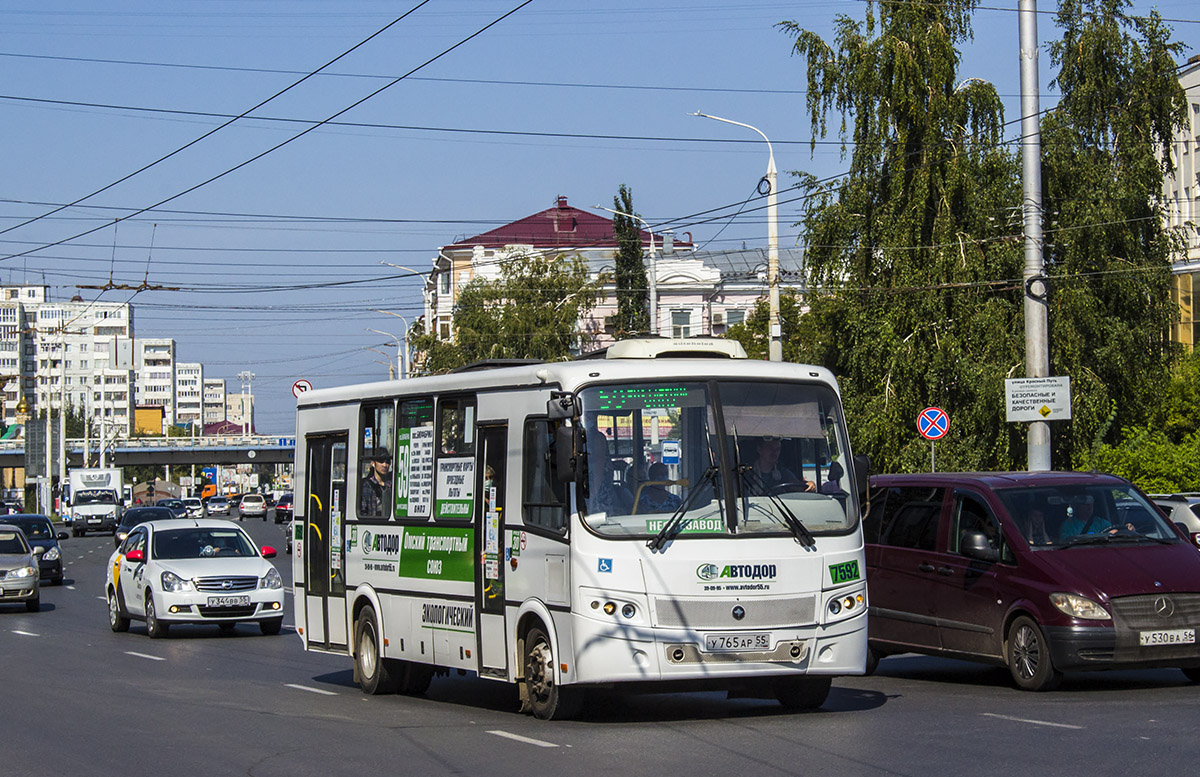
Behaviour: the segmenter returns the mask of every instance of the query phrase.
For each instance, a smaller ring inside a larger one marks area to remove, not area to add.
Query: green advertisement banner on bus
[[[474,580],[473,530],[469,527],[456,528],[444,527],[404,527],[400,552],[399,576],[408,578],[435,579],[470,582]]]

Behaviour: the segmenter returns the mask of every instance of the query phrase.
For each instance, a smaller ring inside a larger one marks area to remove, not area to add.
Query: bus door
[[[305,543],[306,644],[312,648],[345,648],[348,642],[346,610],[343,527],[346,493],[347,433],[309,436],[307,440],[307,490],[304,533]]]
[[[504,557],[505,535],[504,529],[507,446],[507,426],[503,424],[489,425],[479,424],[478,431],[477,463],[475,470],[478,481],[476,491],[482,497],[476,499],[476,548],[480,549],[476,562],[476,610],[478,615],[479,674],[507,677],[505,612]]]

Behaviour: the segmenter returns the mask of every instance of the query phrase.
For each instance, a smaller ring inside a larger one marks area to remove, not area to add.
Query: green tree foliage
[[[615,282],[617,303],[616,332],[617,339],[622,339],[647,334],[650,328],[648,309],[648,279],[641,246],[641,232],[636,219],[620,214],[634,214],[631,192],[623,183],[613,201],[613,209],[620,212],[614,215],[613,228],[617,243]]]
[[[1019,439],[1003,418],[1003,379],[1021,368],[1022,338],[1020,277],[1021,247],[1012,237],[1011,209],[1021,201],[1015,156],[1000,145],[1004,111],[992,85],[972,78],[960,82],[958,46],[971,38],[969,21],[974,2],[919,2],[868,5],[864,23],[840,16],[832,45],[791,21],[780,25],[795,39],[794,52],[807,60],[808,106],[814,137],[824,132],[830,111],[841,113],[840,137],[851,145],[849,173],[832,186],[800,173],[800,185],[807,193],[800,223],[806,235],[810,310],[791,327],[798,359],[828,366],[840,378],[856,447],[871,456],[880,471],[919,470],[929,466],[929,445],[915,433],[916,416],[926,405],[940,405],[952,414],[951,435],[939,445],[938,460],[944,468],[1009,468]]]
[[[1128,0],[1063,0],[1056,19],[1063,38],[1048,45],[1063,100],[1043,120],[1043,177],[1047,218],[1045,260],[1050,282],[1050,339],[1052,372],[1072,376],[1073,417],[1069,428],[1056,428],[1055,462],[1066,468],[1099,442],[1115,442],[1118,428],[1141,426],[1156,415],[1175,351],[1168,338],[1175,310],[1170,299],[1170,263],[1183,245],[1182,236],[1164,227],[1163,174],[1171,168],[1171,139],[1186,120],[1186,100],[1177,79],[1174,58],[1181,50],[1157,14],[1135,19],[1125,16]]]
[[[439,340],[434,333],[427,332],[419,321],[410,334],[414,349],[422,356],[422,371],[427,374],[443,373],[463,365],[487,359],[527,359],[558,360],[570,357],[586,335],[578,330],[578,320],[595,305],[604,279],[590,279],[585,261],[579,255],[550,257],[521,255],[509,259],[502,265],[499,278],[492,279],[478,276],[460,290],[453,316],[455,336],[451,342]]]
[[[1020,173],[1015,153],[1002,146],[1003,112],[991,85],[958,76],[958,47],[968,41],[975,0],[912,1],[868,5],[863,23],[840,16],[832,46],[793,22],[781,25],[794,39],[794,51],[807,59],[808,107],[815,140],[833,110],[841,114],[842,143],[851,145],[849,174],[831,186],[800,173],[807,194],[801,224],[808,240],[809,312],[793,327],[801,359],[827,365],[841,380],[855,442],[885,472],[927,468],[929,445],[915,434],[915,417],[924,404],[942,405],[952,416],[951,432],[938,448],[939,466],[956,469],[1002,469],[1025,466],[1025,427],[1004,420],[1003,380],[1025,375],[1024,358]],[[1064,100],[1043,120],[1047,264],[1052,374],[1071,375],[1075,398],[1072,422],[1054,425],[1055,467],[1069,468],[1150,418],[1170,362],[1169,263],[1179,241],[1162,227],[1161,193],[1168,141],[1184,114],[1167,30],[1156,16],[1137,21],[1121,16],[1127,0],[1067,0],[1057,17],[1064,37],[1050,46]]]

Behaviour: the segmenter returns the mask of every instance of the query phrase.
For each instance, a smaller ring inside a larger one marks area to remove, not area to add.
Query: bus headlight
[[[849,594],[841,594],[830,599],[827,604],[828,617],[827,621],[839,620],[856,616],[865,611],[866,598],[864,592]]]

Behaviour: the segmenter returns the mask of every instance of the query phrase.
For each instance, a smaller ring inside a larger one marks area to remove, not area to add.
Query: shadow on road
[[[947,658],[939,658],[909,654],[882,659],[874,677],[910,680],[960,686],[965,690],[991,687],[1010,690],[1014,693],[1027,693],[1016,688],[1007,668],[987,665]],[[1066,673],[1062,683],[1054,693],[1070,693],[1116,691],[1130,689],[1166,688],[1192,685],[1180,670],[1172,668],[1157,669],[1118,670]]]

